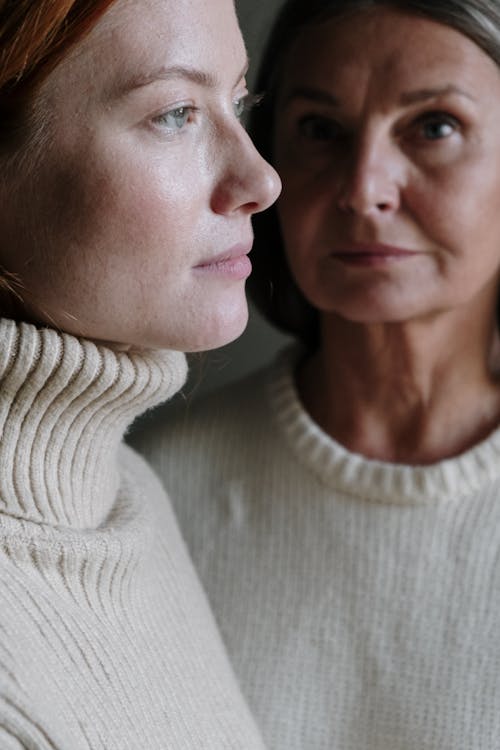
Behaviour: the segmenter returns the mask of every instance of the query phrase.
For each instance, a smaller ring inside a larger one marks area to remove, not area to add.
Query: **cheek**
[[[89,163],[88,167],[82,167],[82,160],[72,163],[52,174],[50,191],[47,202],[46,214],[50,219],[51,234],[57,243],[68,243],[84,255],[97,253],[101,250],[111,255],[118,254],[125,258],[129,251],[154,251],[156,245],[163,246],[168,243],[170,236],[177,236],[193,212],[192,204],[180,190],[172,190],[172,186],[163,176],[130,162],[123,164]]]
[[[438,170],[434,173],[425,174],[411,184],[408,193],[408,203],[424,228],[428,224],[430,229],[452,237],[459,243],[479,239],[483,233],[491,233],[500,225],[500,173],[494,151],[492,153],[482,154],[473,153],[459,165],[453,165],[448,169]]]
[[[65,251],[73,246],[82,249],[102,230],[106,213],[116,200],[116,194],[105,173],[95,171],[91,168],[87,168],[84,161],[62,159],[60,164],[54,163],[45,170],[45,174],[40,174],[40,189],[44,196],[41,210],[46,220],[48,249],[52,258],[57,258],[61,250]]]

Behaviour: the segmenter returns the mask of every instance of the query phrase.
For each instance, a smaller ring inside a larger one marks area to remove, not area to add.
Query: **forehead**
[[[96,27],[93,34],[95,40],[104,35],[108,41],[116,42],[132,48],[135,43],[163,44],[174,45],[178,52],[185,46],[187,52],[190,45],[199,40],[217,42],[227,37],[237,25],[233,0],[115,0]],[[206,49],[206,53],[210,54],[210,49]]]
[[[475,81],[487,71],[489,75],[498,75],[498,69],[493,60],[470,39],[453,28],[430,19],[383,7],[379,7],[356,12],[341,18],[334,18],[304,29],[291,46],[282,83],[300,80],[307,82],[327,83],[334,88],[340,78],[348,85],[360,85],[360,78],[384,80],[388,85],[431,85],[434,76],[437,83],[450,76],[464,84],[475,85]]]
[[[241,67],[246,55],[235,13],[233,0],[116,0],[91,31],[70,53],[56,69],[52,82],[53,86],[85,84],[89,94],[101,87],[116,87],[134,77],[146,76],[162,66],[176,65],[197,68],[215,77],[227,71],[228,75],[234,75],[232,65]]]

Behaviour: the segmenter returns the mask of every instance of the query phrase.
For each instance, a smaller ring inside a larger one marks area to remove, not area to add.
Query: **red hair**
[[[115,0],[0,0],[0,148],[5,154],[17,150],[8,145],[19,132],[29,110],[36,87],[49,74],[70,48],[86,34]],[[0,295],[3,311],[7,310],[14,318],[18,308],[22,309],[23,285],[17,277],[7,273],[0,265]]]
[[[72,46],[89,31],[114,0],[0,0],[0,113],[16,108],[23,103],[35,85],[50,73],[67,51]]]

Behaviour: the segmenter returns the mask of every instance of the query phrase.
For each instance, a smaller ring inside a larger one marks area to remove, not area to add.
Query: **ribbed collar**
[[[183,385],[186,375],[186,361],[183,353],[168,351],[154,351],[143,353],[125,353],[46,328],[0,319],[0,512],[35,522],[80,529],[96,528],[103,523],[112,510],[119,484],[117,452],[125,430],[139,413],[171,397]]]
[[[426,466],[411,466],[371,460],[349,451],[329,436],[313,421],[300,402],[295,382],[294,372],[302,352],[294,347],[282,353],[271,373],[268,385],[268,394],[271,410],[290,448],[300,462],[304,465],[324,484],[347,495],[374,502],[405,505],[409,505],[456,501],[480,491],[489,483],[500,480],[500,428],[496,429],[489,437],[461,455]]]

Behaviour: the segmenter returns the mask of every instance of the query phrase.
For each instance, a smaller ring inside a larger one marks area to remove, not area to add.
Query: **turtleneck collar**
[[[145,410],[170,398],[182,387],[186,376],[186,361],[183,353],[170,351],[122,352],[46,328],[0,319],[0,512],[34,522],[79,529],[98,528],[111,512],[119,485],[117,452],[125,431],[135,417]]]

